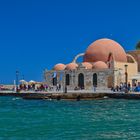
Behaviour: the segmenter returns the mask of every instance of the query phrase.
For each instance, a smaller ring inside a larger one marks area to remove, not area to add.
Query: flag
[[[55,71],[52,76],[52,78],[56,78],[57,74]]]

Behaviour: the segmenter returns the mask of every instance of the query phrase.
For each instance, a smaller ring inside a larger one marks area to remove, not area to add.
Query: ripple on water
[[[12,97],[0,97],[0,137],[11,138],[15,140],[19,138],[28,139],[54,139],[52,140],[59,139],[65,140],[67,139],[71,140],[73,139],[82,140],[100,139],[98,140],[107,139],[140,139],[139,127],[140,125],[140,102],[137,100],[118,100],[112,99],[114,100],[106,99],[107,100],[81,101],[78,102],[74,101],[57,101],[51,100],[53,101],[43,100],[30,100],[16,99]]]

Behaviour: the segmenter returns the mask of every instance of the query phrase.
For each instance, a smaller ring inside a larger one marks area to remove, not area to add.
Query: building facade
[[[131,55],[132,55],[138,64],[138,72],[140,72],[140,50],[135,50],[127,52],[127,53]]]
[[[132,54],[131,53],[127,54],[121,45],[113,40],[109,39],[99,39],[91,44],[84,53],[81,53],[77,55],[76,56],[71,63],[65,65],[65,64],[60,63],[55,65],[52,69],[53,70],[47,70],[44,72],[44,76],[45,80],[49,86],[55,86],[58,84],[62,86],[63,88],[67,87],[68,90],[81,89],[91,90],[95,86],[105,89],[113,87],[120,84],[121,83],[128,82],[132,83],[132,81],[135,82],[132,78],[136,75],[138,74],[139,61],[136,61]],[[79,63],[76,62],[79,57],[83,57],[83,62]]]

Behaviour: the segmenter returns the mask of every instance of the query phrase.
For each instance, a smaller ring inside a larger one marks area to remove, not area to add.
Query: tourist
[[[33,82],[32,86],[32,90],[35,90],[35,84]]]
[[[111,87],[111,91],[114,91],[114,87],[112,85]]]
[[[45,88],[43,84],[41,84],[40,87],[40,91],[43,91]]]
[[[65,86],[65,91],[63,92],[67,93],[67,86]]]
[[[56,87],[56,91],[59,91],[59,84],[57,83]]]
[[[46,83],[45,88],[46,92],[48,89],[48,85]]]
[[[123,83],[121,82],[119,86],[119,91],[121,92],[123,89]]]
[[[35,85],[35,91],[38,91],[38,87],[39,86]]]
[[[136,85],[136,83],[133,83],[132,86],[132,91],[135,91]]]
[[[130,81],[127,86],[128,92],[131,91],[131,86]]]
[[[119,89],[119,86],[117,84],[116,86],[116,90],[118,93]]]
[[[28,85],[28,91],[31,90],[31,85]]]
[[[61,84],[59,84],[59,90],[61,90]]]

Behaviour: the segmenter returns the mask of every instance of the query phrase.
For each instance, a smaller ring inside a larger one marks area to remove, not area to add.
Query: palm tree
[[[140,42],[139,40],[136,46],[136,50],[140,50]]]

